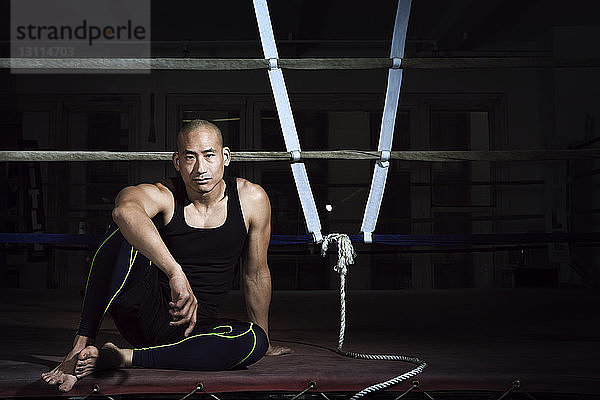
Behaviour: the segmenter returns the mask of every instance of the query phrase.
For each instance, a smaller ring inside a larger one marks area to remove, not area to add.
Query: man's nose
[[[198,173],[202,174],[207,172],[206,163],[206,162],[203,157],[199,157],[197,160],[197,161],[195,166]]]

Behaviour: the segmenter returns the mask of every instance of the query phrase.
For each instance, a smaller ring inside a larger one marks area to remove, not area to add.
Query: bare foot
[[[72,350],[68,353],[60,364],[52,370],[41,374],[41,376],[44,381],[51,385],[59,384],[58,390],[65,392],[71,390],[77,381],[77,379],[74,372],[76,364],[78,360],[78,354],[87,346],[93,342],[92,338],[76,335]]]
[[[119,348],[111,342],[107,342],[99,349],[94,346],[88,346],[79,353],[77,362],[74,370],[76,378],[80,379],[94,372],[99,371],[127,367],[131,367],[132,355],[132,350]]]

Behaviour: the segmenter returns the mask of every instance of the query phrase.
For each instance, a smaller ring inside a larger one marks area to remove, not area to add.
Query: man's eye
[[[216,154],[212,154],[210,153],[205,156],[208,158],[216,156],[214,155]]]
[[[194,158],[195,157],[191,155],[187,155],[189,156],[186,156],[186,160],[193,160]]]

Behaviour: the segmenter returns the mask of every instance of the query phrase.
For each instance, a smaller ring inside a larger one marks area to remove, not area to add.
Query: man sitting
[[[48,384],[58,384],[61,391],[70,391],[77,380],[98,370],[128,367],[199,370],[223,370],[244,367],[256,362],[265,355],[277,355],[291,352],[290,348],[270,346],[268,338],[268,313],[271,295],[271,282],[267,259],[271,225],[270,201],[261,186],[240,178],[224,178],[224,170],[231,158],[230,149],[224,146],[221,131],[209,121],[195,120],[182,127],[177,139],[178,150],[173,155],[173,163],[180,176],[154,184],[142,184],[125,188],[118,194],[112,214],[116,226],[109,231],[93,258],[84,299],[80,325],[72,349],[58,366],[41,376]],[[219,319],[217,313],[232,285],[236,266],[241,256],[243,260],[242,282],[248,313],[249,322]],[[110,342],[97,349],[93,344],[102,320],[107,311],[111,313],[118,330],[134,349],[119,348]],[[153,221],[155,216],[163,226],[158,229]]]

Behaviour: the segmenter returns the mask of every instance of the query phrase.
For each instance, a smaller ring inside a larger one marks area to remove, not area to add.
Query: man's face
[[[206,128],[201,128],[187,134],[180,139],[178,152],[175,152],[173,156],[173,162],[176,169],[180,174],[187,188],[193,192],[202,193],[207,193],[214,189],[216,185],[220,183],[224,174],[224,167],[229,165],[230,159],[230,151],[228,147],[223,147],[218,135],[210,129]]]

